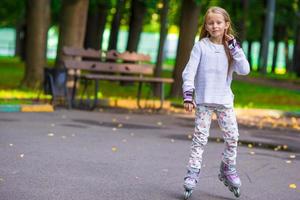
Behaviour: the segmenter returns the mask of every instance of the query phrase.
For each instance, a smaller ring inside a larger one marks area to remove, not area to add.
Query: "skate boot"
[[[184,198],[185,200],[189,198],[191,195],[196,185],[199,180],[200,169],[190,168],[189,170],[188,168],[187,174],[184,179],[184,189],[185,187]]]
[[[225,186],[229,188],[230,191],[234,193],[235,197],[239,197],[241,193],[240,192],[241,182],[236,170],[235,165],[228,165],[222,162],[220,168],[220,173],[218,176],[219,180],[223,182]]]

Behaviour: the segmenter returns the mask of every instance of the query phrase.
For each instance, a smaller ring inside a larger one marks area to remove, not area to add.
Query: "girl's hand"
[[[194,103],[185,102],[184,105],[184,109],[188,112],[192,112],[192,111],[195,107]]]

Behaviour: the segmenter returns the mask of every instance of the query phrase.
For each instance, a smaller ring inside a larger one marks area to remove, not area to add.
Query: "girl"
[[[189,159],[187,170],[187,174],[184,179],[185,199],[189,197],[198,181],[202,162],[202,156],[204,147],[207,143],[212,113],[216,112],[218,123],[223,133],[225,146],[220,167],[219,179],[233,192],[236,197],[240,197],[240,190],[241,182],[236,170],[237,143],[239,134],[235,115],[233,107],[233,102],[234,96],[230,88],[233,71],[240,75],[246,75],[250,72],[249,64],[242,50],[235,40],[229,15],[223,8],[217,7],[210,7],[207,11],[204,17],[204,22],[201,29],[200,37],[200,41],[196,42],[191,52],[190,58],[182,74],[183,82],[183,90],[184,106],[185,110],[191,112],[194,108],[196,109],[195,130],[191,146],[191,153]]]

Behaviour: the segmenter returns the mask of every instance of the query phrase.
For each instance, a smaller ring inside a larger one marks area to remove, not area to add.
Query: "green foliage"
[[[14,27],[18,22],[20,20],[24,17],[25,9],[25,2],[27,1],[21,0],[1,0],[0,3],[0,27]]]
[[[60,13],[59,14],[61,7],[61,0],[51,0],[51,24],[53,25],[57,25],[59,23],[59,19]]]

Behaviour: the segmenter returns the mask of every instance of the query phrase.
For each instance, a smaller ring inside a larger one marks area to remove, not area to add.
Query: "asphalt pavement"
[[[127,110],[106,109],[99,111],[92,111],[67,110],[63,109],[48,113],[0,113],[0,200],[7,200],[118,200],[152,200],[183,199],[183,178],[186,172],[186,167],[194,124],[193,116],[171,113],[132,112]],[[240,145],[238,151],[237,167],[242,181],[241,195],[240,199],[263,200],[267,199],[278,200],[284,199],[295,200],[300,199],[300,132],[290,130],[274,129],[259,129],[251,126],[240,125]],[[211,137],[204,153],[204,160],[200,181],[192,195],[191,200],[204,200],[237,199],[217,178],[221,155],[224,146],[222,142],[220,129],[214,121],[211,128]]]

